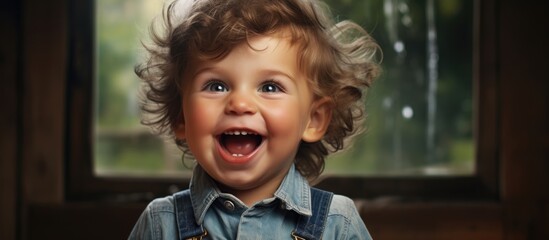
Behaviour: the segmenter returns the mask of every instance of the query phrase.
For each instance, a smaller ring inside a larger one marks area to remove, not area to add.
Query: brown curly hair
[[[143,119],[143,124],[151,126],[159,134],[167,134],[175,139],[173,131],[183,120],[180,85],[182,73],[189,62],[196,59],[205,60],[218,60],[224,58],[233,48],[254,36],[271,34],[283,30],[288,30],[291,34],[291,42],[299,47],[298,56],[300,67],[306,74],[315,98],[328,97],[333,101],[332,117],[326,133],[322,140],[314,143],[301,142],[296,157],[296,167],[302,175],[311,179],[316,177],[324,170],[324,161],[327,155],[343,149],[348,139],[361,131],[364,114],[364,91],[379,74],[379,67],[376,59],[379,47],[363,28],[350,21],[332,23],[328,7],[315,0],[196,0],[182,2],[175,1],[168,6],[163,13],[163,23],[161,32],[156,31],[155,25],[151,25],[152,44],[144,45],[149,54],[147,61],[135,67],[135,72],[145,82],[142,108],[147,115],[153,117]],[[175,140],[185,153],[189,153],[187,144],[183,141]]]

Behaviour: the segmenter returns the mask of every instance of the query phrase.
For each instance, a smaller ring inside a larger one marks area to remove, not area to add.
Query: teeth
[[[256,135],[258,134],[254,132],[238,131],[227,131],[229,132],[225,132],[224,134],[229,135],[248,135],[248,134],[252,135]]]
[[[242,154],[232,154],[233,157],[241,157],[245,155]]]

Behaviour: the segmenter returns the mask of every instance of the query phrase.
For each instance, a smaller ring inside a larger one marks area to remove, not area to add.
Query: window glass
[[[472,117],[473,108],[472,95],[472,60],[473,0],[352,0],[342,1],[330,0],[326,1],[333,9],[333,15],[340,19],[351,19],[364,26],[376,39],[383,50],[382,75],[368,93],[367,102],[367,130],[350,150],[328,161],[327,171],[353,174],[412,175],[468,175],[474,172],[474,147]]]
[[[338,20],[350,19],[364,26],[377,40],[383,51],[382,74],[367,94],[366,106],[367,116],[365,133],[357,137],[352,147],[327,159],[326,173],[353,175],[471,175],[474,171],[474,157],[472,83],[472,58],[473,0],[327,0]],[[148,25],[163,7],[164,1],[136,0],[96,0],[96,67],[94,156],[95,172],[100,175],[170,176],[188,174],[189,162],[182,163],[181,154],[170,140],[153,135],[148,128],[141,125],[138,94],[140,82],[132,70],[144,53],[139,40],[148,37]]]
[[[138,92],[141,82],[133,71],[134,67],[145,54],[141,44],[141,39],[146,40],[150,23],[161,11],[164,1],[136,0],[96,0],[96,78],[95,97],[94,156],[95,173],[101,175],[175,175],[186,169],[181,163],[177,148],[168,140],[152,134],[150,129],[140,124],[140,112]]]

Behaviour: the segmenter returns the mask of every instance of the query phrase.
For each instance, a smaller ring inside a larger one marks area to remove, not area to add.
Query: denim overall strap
[[[179,240],[184,240],[188,239],[195,240],[199,240],[208,234],[207,233],[202,226],[197,224],[194,215],[194,213],[190,196],[190,192],[188,189],[183,191],[178,192],[173,195],[176,215],[176,220],[178,227],[179,236]]]
[[[310,240],[317,240],[321,239],[325,226],[328,214],[333,196],[333,193],[324,191],[316,188],[311,188],[312,200],[312,216],[300,216],[295,230],[292,234],[293,238],[299,240],[303,239]]]

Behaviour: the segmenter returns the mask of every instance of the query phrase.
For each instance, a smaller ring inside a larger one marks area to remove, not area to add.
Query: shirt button
[[[229,200],[225,200],[227,201],[224,201],[224,206],[227,210],[232,211],[235,209],[235,206],[233,202]]]

